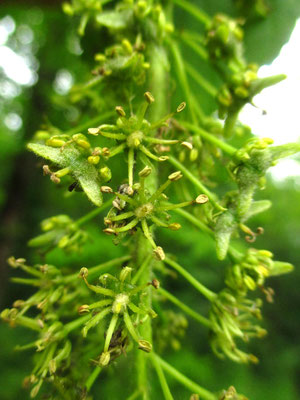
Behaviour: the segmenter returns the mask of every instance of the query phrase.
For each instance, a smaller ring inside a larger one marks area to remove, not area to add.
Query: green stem
[[[17,316],[16,318],[16,322],[20,325],[27,328],[37,331],[41,331],[41,327],[38,322],[37,320],[24,316]]]
[[[186,74],[185,68],[185,64],[182,57],[181,53],[177,45],[177,43],[170,40],[168,42],[170,46],[171,51],[172,51],[175,62],[175,66],[177,71],[177,75],[178,77],[186,97],[186,100],[189,105],[189,109],[190,117],[195,125],[198,121],[197,116],[196,116],[193,103],[191,99],[191,92],[190,88]]]
[[[84,316],[79,318],[66,324],[64,327],[64,333],[65,331],[67,335],[68,334],[72,331],[80,327],[85,323],[91,318],[90,315],[86,315]]]
[[[139,340],[138,334],[137,333],[134,327],[130,317],[127,311],[125,311],[123,315],[124,321],[127,329],[130,334],[135,341],[138,342]]]
[[[138,224],[139,220],[136,218],[134,219],[126,225],[122,227],[118,228],[114,228],[114,231],[117,232],[125,232],[133,228]]]
[[[156,355],[151,354],[150,357],[151,360],[158,376],[160,383],[164,396],[165,400],[174,400],[174,399],[171,393],[166,379],[162,368],[160,364],[157,360],[155,356]]]
[[[175,378],[175,379],[194,393],[199,395],[203,400],[217,400],[217,396],[199,385],[188,378],[169,364],[158,356],[157,354],[153,354],[153,357],[155,357],[157,362],[158,362],[165,371]]]
[[[130,148],[128,152],[128,182],[130,187],[134,186],[133,185],[133,178],[134,160],[134,149],[132,148]]]
[[[224,127],[223,129],[224,137],[228,138],[232,136],[234,132],[234,128],[236,124],[240,110],[239,110],[235,112],[230,112],[227,117],[225,121]]]
[[[118,314],[114,314],[112,318],[111,319],[109,326],[106,332],[106,335],[104,347],[104,352],[106,352],[108,351],[111,340],[112,337],[118,320]]]
[[[99,375],[102,369],[98,366],[96,366],[94,370],[90,376],[88,378],[85,385],[87,392],[89,392],[95,381]]]
[[[220,211],[224,211],[225,209],[215,201],[214,196],[214,194],[209,191],[190,171],[188,168],[187,168],[182,164],[174,157],[173,156],[169,156],[169,162],[172,164],[182,172],[191,182],[205,194],[207,195],[211,203]]]
[[[232,157],[236,157],[236,155],[237,149],[234,147],[219,139],[214,135],[204,130],[203,129],[188,122],[182,122],[181,120],[181,124],[187,128],[200,135],[202,138],[215,145],[222,150]]]
[[[211,324],[209,320],[198,313],[182,302],[176,297],[164,289],[159,287],[158,292],[160,293],[170,301],[185,312],[186,314],[190,316],[203,325],[208,328],[211,328]]]
[[[148,266],[148,264],[152,258],[152,254],[149,254],[145,259],[145,260],[142,265],[141,265],[136,273],[132,279],[132,284],[134,285],[139,281],[141,276],[144,274],[145,270]]]
[[[149,230],[148,224],[147,223],[145,219],[142,219],[141,223],[143,232],[145,236],[149,241],[154,249],[157,247]]]
[[[212,230],[195,216],[184,210],[180,209],[176,209],[175,212],[183,217],[199,228],[204,232],[209,234],[210,236],[214,237],[214,234]]]
[[[93,219],[94,218],[104,210],[110,206],[112,202],[112,200],[109,200],[104,203],[103,203],[101,207],[94,209],[88,213],[84,216],[79,219],[75,222],[76,227],[78,227]]]
[[[188,272],[176,262],[166,257],[164,261],[167,264],[173,268],[180,274],[205,297],[210,301],[213,302],[217,296],[218,295],[203,285]]]

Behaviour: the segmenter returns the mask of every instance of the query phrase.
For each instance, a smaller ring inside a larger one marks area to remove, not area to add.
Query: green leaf
[[[285,274],[290,272],[293,271],[294,268],[292,264],[285,262],[278,261],[274,261],[273,265],[270,271],[270,276],[275,276]]]
[[[222,260],[226,257],[228,250],[230,242],[231,237],[233,233],[237,226],[234,215],[229,210],[220,215],[216,223],[215,231],[216,249],[218,259]]]
[[[270,208],[272,204],[271,201],[267,200],[262,200],[258,201],[253,201],[246,215],[246,219],[248,219],[255,215],[265,211]]]
[[[283,145],[277,146],[273,146],[269,148],[273,162],[281,158],[287,157],[295,154],[299,152],[300,152],[300,143],[288,143]]]
[[[68,167],[71,171],[71,175],[77,180],[88,197],[96,206],[100,207],[103,201],[100,189],[101,184],[98,172],[95,166],[90,164],[85,156],[76,148],[72,145],[66,146],[63,150],[60,148],[53,148],[42,144],[29,143],[26,147],[37,155],[51,161],[55,164],[63,168]]]
[[[115,11],[111,11],[103,12],[96,17],[97,22],[102,25],[108,28],[115,29],[125,29],[132,21],[132,19],[133,15],[131,10],[124,10],[119,12]]]

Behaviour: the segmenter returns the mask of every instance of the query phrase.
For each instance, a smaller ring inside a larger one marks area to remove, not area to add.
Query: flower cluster
[[[173,209],[180,208],[194,204],[204,204],[208,201],[208,197],[203,194],[199,195],[195,200],[174,204],[167,202],[167,196],[163,193],[171,183],[177,181],[183,177],[180,171],[175,172],[169,175],[167,181],[160,186],[154,193],[150,193],[145,188],[145,180],[151,173],[151,168],[147,166],[139,173],[139,183],[130,186],[126,184],[121,185],[113,202],[113,206],[105,218],[105,223],[108,227],[103,231],[108,234],[121,235],[127,232],[131,232],[139,226],[152,246],[155,257],[159,260],[163,260],[165,256],[163,249],[155,243],[149,227],[149,223],[161,227],[168,228],[175,231],[181,228],[180,224],[176,223],[169,223],[170,216],[167,212]]]
[[[241,58],[243,55],[243,38],[244,34],[240,22],[232,19],[225,15],[217,14],[213,19],[207,31],[206,44],[211,58],[214,62],[221,61],[239,63]]]
[[[136,114],[131,114],[128,118],[123,107],[117,105],[116,110],[119,117],[115,125],[110,125],[106,124],[95,128],[89,128],[88,131],[90,135],[99,135],[113,140],[117,142],[117,146],[109,150],[108,157],[110,158],[125,151],[128,159],[128,183],[131,188],[133,185],[133,179],[134,165],[138,158],[146,165],[152,164],[149,159],[162,162],[167,160],[169,156],[161,156],[153,154],[152,149],[155,145],[158,152],[165,150],[158,146],[177,144],[179,140],[173,140],[156,137],[160,134],[160,130],[175,113],[168,114],[160,120],[153,123],[151,123],[144,118],[149,105],[156,100],[149,91],[144,94],[145,99],[139,108]],[[185,107],[185,103],[181,103],[177,108],[176,113],[183,111]]]
[[[156,313],[150,308],[145,307],[144,303],[141,299],[146,296],[149,286],[158,287],[158,281],[154,280],[150,283],[146,283],[138,286],[134,285],[135,280],[131,279],[132,268],[124,266],[118,278],[107,273],[99,277],[100,285],[94,285],[89,283],[87,279],[88,275],[88,269],[83,267],[80,271],[80,275],[85,282],[88,288],[97,294],[104,296],[105,298],[89,305],[85,304],[79,307],[78,312],[81,314],[92,313],[91,317],[86,323],[82,331],[84,337],[86,337],[89,330],[99,324],[106,316],[111,315],[111,319],[106,334],[103,352],[100,356],[98,361],[99,365],[104,366],[108,364],[111,360],[123,353],[128,343],[128,335],[138,344],[138,348],[146,352],[150,352],[152,348],[152,344],[140,337],[138,330],[138,326],[143,323],[149,318],[156,318]]]
[[[216,65],[218,70],[225,82],[218,92],[216,98],[219,108],[219,118],[227,118],[224,129],[224,136],[231,136],[234,130],[234,126],[238,115],[243,106],[248,103],[252,104],[253,97],[267,87],[276,84],[287,77],[284,75],[278,75],[265,78],[258,78],[257,75],[258,66],[254,64],[247,64],[243,56],[244,51],[243,44],[243,31],[241,27],[241,21],[232,19],[224,15],[218,14],[213,19],[208,29],[206,39],[206,45],[211,61]]]

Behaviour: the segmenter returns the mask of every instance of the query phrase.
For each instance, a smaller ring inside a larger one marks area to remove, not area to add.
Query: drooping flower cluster
[[[247,343],[251,337],[263,337],[267,332],[255,322],[262,319],[261,313],[262,301],[260,298],[254,300],[247,298],[248,290],[253,291],[258,288],[266,295],[267,302],[273,301],[273,289],[265,286],[265,279],[270,276],[288,273],[294,268],[291,264],[272,260],[272,255],[269,251],[263,250],[249,249],[243,257],[235,264],[227,269],[225,281],[227,288],[223,289],[212,303],[210,313],[210,320],[212,325],[211,332],[211,345],[214,352],[222,358],[225,356],[237,362],[258,362],[257,358],[253,354],[248,354],[238,348],[236,341],[239,339]]]

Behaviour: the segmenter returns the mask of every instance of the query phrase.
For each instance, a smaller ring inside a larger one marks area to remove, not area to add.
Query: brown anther
[[[185,109],[186,105],[186,104],[187,103],[183,102],[178,106],[176,111],[178,112],[176,113],[179,113]]]
[[[61,182],[60,178],[57,177],[55,173],[52,173],[50,176],[51,181],[55,183],[55,184],[59,184]]]
[[[149,166],[145,166],[147,167],[143,167],[145,168],[139,172],[139,176],[145,178],[151,174],[152,170]]]
[[[153,103],[155,100],[152,94],[148,91],[144,93],[144,96],[146,100],[149,104]]]
[[[104,224],[107,225],[112,225],[112,221],[108,218],[104,218]]]
[[[159,159],[157,160],[163,162],[161,161],[166,161],[170,158],[167,156],[161,156],[158,158]]]
[[[88,269],[86,267],[82,267],[80,270],[79,277],[84,278],[86,278],[88,275]]]
[[[122,209],[120,206],[120,200],[121,199],[117,198],[115,200],[114,199],[112,203],[113,207],[114,207],[119,210],[121,211]]]
[[[95,147],[92,153],[93,156],[97,156],[101,155],[102,152],[100,147]]]
[[[172,181],[176,181],[182,178],[183,175],[182,175],[181,171],[177,171],[173,173],[168,176],[168,179]]]
[[[159,153],[169,152],[170,150],[170,146],[158,145],[155,148],[156,152]]]
[[[193,148],[193,147],[192,143],[185,141],[180,144],[190,150],[194,149]]]
[[[121,117],[125,117],[126,115],[126,114],[122,106],[116,106],[115,109],[116,113]]]
[[[25,303],[25,301],[21,299],[18,299],[20,300],[16,300],[13,304],[13,307],[18,308],[22,307]]]
[[[262,227],[258,227],[256,231],[256,234],[259,235],[263,234],[264,232],[264,228]]]
[[[256,240],[256,235],[250,236],[246,235],[248,236],[245,236],[245,240],[249,243],[254,243]]]
[[[52,173],[52,172],[49,167],[48,165],[43,165],[43,174],[46,175],[51,175]]]
[[[157,260],[162,261],[165,259],[165,254],[163,249],[161,248],[163,247],[157,246],[153,251],[154,255]]]
[[[102,193],[112,193],[113,191],[113,189],[111,187],[107,186],[101,186],[100,189]]]
[[[160,287],[160,283],[157,279],[153,279],[151,283],[152,286],[156,289],[158,289]]]
[[[208,196],[204,194],[200,194],[200,196],[199,194],[195,200],[196,203],[199,204],[204,204],[208,202],[209,200]]]
[[[114,231],[115,230],[111,228],[107,228],[103,230],[104,233],[108,235],[112,235],[117,233]]]
[[[109,157],[110,153],[110,152],[109,148],[105,147],[103,148],[102,149],[102,155],[105,157]]]
[[[46,264],[40,266],[40,271],[43,273],[47,273],[48,271],[48,265]]]
[[[44,327],[44,323],[41,319],[37,319],[37,322],[41,329],[45,328]]]
[[[96,136],[99,134],[100,129],[98,128],[89,128],[88,131],[89,134]]]
[[[78,313],[81,315],[86,314],[90,312],[90,308],[89,305],[88,305],[84,304],[86,305],[81,305],[78,309]]]

